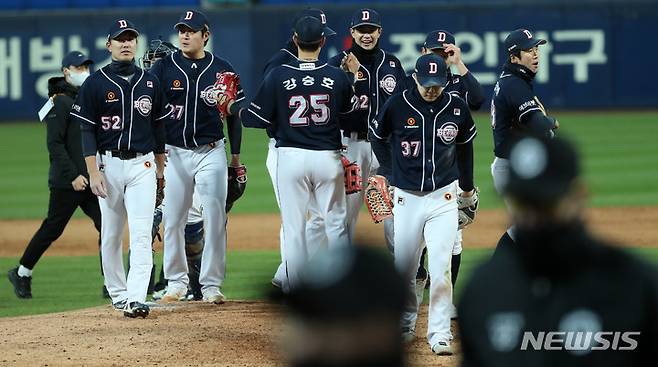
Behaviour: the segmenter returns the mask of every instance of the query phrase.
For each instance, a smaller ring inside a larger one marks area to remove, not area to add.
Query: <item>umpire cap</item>
[[[510,164],[509,175],[503,188],[504,194],[528,205],[540,207],[550,206],[555,203],[568,192],[579,175],[580,169],[579,157],[573,145],[567,141],[559,138],[550,139],[542,137],[524,136],[513,143],[510,152]]]
[[[210,25],[206,16],[203,12],[198,11],[194,10],[188,10],[181,15],[178,22],[174,25],[174,29],[178,30],[179,25],[184,25],[190,28],[195,32],[202,30],[206,27],[209,29]]]
[[[389,256],[376,249],[365,246],[350,246],[343,248],[330,250],[317,254],[303,269],[301,285],[282,298],[294,312],[302,317],[315,320],[329,320],[358,318],[379,312],[384,314],[401,315],[405,296],[405,286]]]
[[[547,40],[534,38],[533,34],[529,30],[525,29],[518,29],[512,32],[505,38],[504,44],[509,54],[522,50],[527,50],[539,45],[547,44]]]
[[[324,26],[320,20],[314,17],[310,16],[304,16],[297,21],[294,28],[295,34],[297,37],[297,39],[303,43],[315,43],[320,41],[324,36]]]
[[[355,12],[352,17],[350,27],[353,28],[364,25],[368,25],[375,26],[381,28],[382,26],[382,20],[380,14],[374,10],[366,8],[364,8]]]
[[[132,22],[126,19],[118,19],[113,23],[108,32],[108,40],[117,38],[120,35],[125,32],[130,31],[135,33],[135,37],[139,36],[139,32]]]
[[[303,10],[300,15],[296,18],[295,22],[300,19],[306,16],[310,16],[315,18],[321,21],[324,26],[324,36],[331,36],[336,35],[336,32],[327,25],[327,18],[325,14],[321,9],[315,8],[308,8]]]
[[[428,33],[424,42],[423,47],[430,50],[439,48],[440,49],[444,48],[443,44],[456,44],[454,35],[444,30],[435,30]]]
[[[447,82],[447,75],[448,71],[447,66],[443,58],[432,53],[420,56],[417,60],[414,72],[418,81],[418,83],[424,87],[441,86],[445,86]]]
[[[70,66],[75,66],[77,67],[83,65],[93,64],[95,62],[79,51],[70,51],[62,60],[62,68],[67,68]]]

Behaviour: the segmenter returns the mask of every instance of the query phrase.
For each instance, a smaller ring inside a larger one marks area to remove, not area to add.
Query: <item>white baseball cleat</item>
[[[205,302],[217,304],[222,304],[225,302],[226,298],[221,292],[218,288],[211,288],[206,290],[202,290],[203,296],[203,301]]]
[[[402,328],[402,341],[404,344],[408,344],[414,341],[416,337],[415,329],[409,328]]]
[[[432,347],[432,352],[438,355],[452,355],[453,351],[450,345],[450,342],[446,341],[442,341],[435,343]]]
[[[176,302],[185,299],[185,298],[187,294],[187,288],[179,287],[167,287],[167,291],[166,292],[162,298],[161,301],[166,303],[171,302]]]

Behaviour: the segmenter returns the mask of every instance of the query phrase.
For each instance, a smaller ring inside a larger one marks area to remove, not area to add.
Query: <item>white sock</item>
[[[20,265],[17,272],[19,276],[24,277],[31,277],[32,275],[32,270],[31,270],[27,268],[22,265]]]

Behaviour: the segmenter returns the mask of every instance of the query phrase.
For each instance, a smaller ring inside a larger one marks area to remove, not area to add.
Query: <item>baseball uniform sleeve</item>
[[[43,121],[47,124],[47,147],[53,164],[57,164],[61,169],[62,175],[73,181],[80,173],[77,169],[66,148],[66,142],[67,128],[70,121],[71,99],[67,96],[53,96],[54,107]]]
[[[459,185],[462,190],[467,191],[471,191],[474,187],[473,168],[474,164],[473,151],[473,140],[477,134],[477,130],[467,105],[462,102],[463,106],[459,108],[463,118],[463,124],[459,126],[456,142],[456,150],[459,173]]]
[[[391,133],[391,125],[389,119],[389,110],[396,97],[388,98],[388,100],[380,111],[376,119],[372,120],[369,124],[369,130],[368,137],[371,142],[372,149],[376,156],[380,164],[380,166],[377,173],[386,177],[390,180],[392,176],[392,160],[390,144],[388,140]]]
[[[173,111],[165,107],[165,100],[164,91],[161,87],[159,82],[156,80],[154,84],[155,88],[153,109],[155,113],[155,118],[153,119],[152,126],[154,137],[154,154],[161,154],[165,152],[166,133],[165,120]]]
[[[549,136],[555,126],[555,119],[546,116],[544,108],[535,96],[531,88],[520,81],[510,85],[507,96],[508,102],[515,110],[519,123],[524,126],[529,130],[535,133]]]
[[[355,95],[353,86],[349,78],[346,74],[342,74],[343,91],[343,99],[340,114],[348,114],[355,111],[358,105],[358,100]]]
[[[244,108],[240,110],[239,117],[245,127],[258,128],[276,128],[272,125],[276,115],[276,92],[273,85],[273,71],[267,75],[258,90],[253,100]]]
[[[470,71],[461,77],[462,83],[462,94],[470,109],[473,110],[479,110],[484,102],[484,95],[480,84]]]
[[[80,123],[83,156],[91,156],[96,154],[97,150],[97,145],[96,134],[98,127],[96,105],[93,97],[94,93],[93,80],[88,79],[79,90],[77,98],[72,107],[71,116],[74,123]]]

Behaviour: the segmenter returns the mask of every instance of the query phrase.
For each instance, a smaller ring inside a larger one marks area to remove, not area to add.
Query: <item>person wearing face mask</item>
[[[463,292],[459,305],[459,325],[464,367],[483,366],[658,366],[658,273],[655,267],[591,234],[585,223],[587,189],[580,172],[580,160],[574,145],[561,138],[548,139],[543,133],[539,135],[521,134],[509,140],[508,155],[509,167],[502,192],[509,205],[512,222],[515,226],[515,245],[499,248],[496,255],[475,270]]]
[[[62,76],[53,77],[48,80],[48,93],[49,99],[42,110],[47,129],[47,144],[50,162],[48,183],[50,191],[48,215],[29,243],[19,261],[19,266],[10,270],[8,275],[17,297],[25,299],[32,298],[31,283],[33,270],[40,258],[53,242],[60,237],[74,212],[79,206],[93,222],[96,230],[101,231],[101,215],[97,198],[91,191],[88,184],[88,175],[82,154],[80,126],[70,119],[69,114],[80,87],[89,75],[89,68],[93,61],[79,51],[71,51],[62,60]]]
[[[367,138],[368,134],[368,126],[375,118],[389,97],[394,93],[396,85],[405,77],[405,73],[398,58],[380,48],[380,40],[383,31],[381,15],[374,10],[365,8],[357,11],[352,15],[350,32],[353,39],[351,48],[340,53],[329,60],[328,64],[341,67],[353,76],[355,93],[358,98],[357,110],[353,113],[345,116],[341,116],[340,124],[343,136],[343,145],[347,147],[346,156],[351,161],[355,161],[361,168],[363,182],[367,182],[368,178],[375,173],[379,165],[372,151],[371,145]],[[349,195],[347,199],[347,216],[350,238],[354,238],[355,229],[360,209],[363,203],[364,191],[360,193]],[[387,245],[392,249],[392,220],[385,220]]]
[[[414,74],[415,86],[395,95],[388,100],[370,126],[369,137],[374,151],[381,165],[380,172],[394,186],[393,205],[394,228],[403,228],[394,232],[394,257],[397,270],[402,274],[407,293],[401,321],[402,337],[405,342],[414,341],[418,307],[415,293],[416,287],[416,274],[424,242],[428,251],[428,265],[430,277],[430,294],[427,338],[432,351],[439,355],[452,355],[450,321],[452,290],[451,282],[445,275],[450,265],[452,248],[457,235],[458,221],[458,202],[477,203],[477,194],[473,180],[473,142],[477,131],[466,101],[443,91],[447,81],[447,67],[443,58],[432,53],[418,57]],[[458,186],[463,192],[458,195]]]
[[[508,57],[498,81],[495,85],[491,106],[491,121],[493,132],[495,158],[491,166],[491,170],[496,191],[500,194],[505,183],[509,168],[509,143],[517,134],[531,132],[544,136],[552,137],[559,124],[555,118],[548,116],[544,106],[534,92],[532,82],[538,70],[540,59],[540,51],[539,46],[546,44],[546,40],[536,38],[528,29],[517,29],[507,36],[504,43]],[[514,228],[510,227],[499,240],[497,248],[513,245],[514,241]]]

